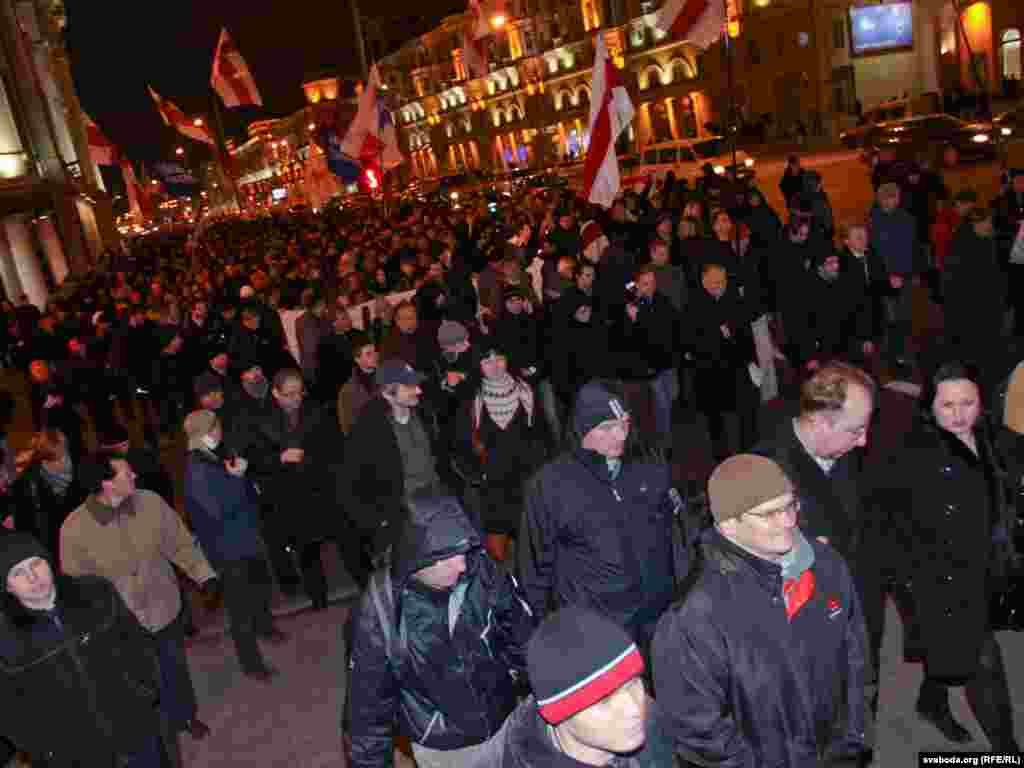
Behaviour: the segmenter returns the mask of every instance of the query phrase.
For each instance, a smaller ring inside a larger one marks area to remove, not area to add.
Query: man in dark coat
[[[683,597],[660,619],[654,641],[654,679],[657,700],[669,720],[678,756],[692,765],[797,768],[856,764],[865,749],[866,711],[863,691],[868,667],[866,635],[858,596],[845,561],[833,548],[801,532],[797,524],[800,502],[793,484],[778,465],[765,457],[741,454],[724,461],[712,474],[708,487],[714,523],[699,539],[704,555],[701,571]]]
[[[572,423],[577,437],[576,446],[542,468],[529,482],[518,546],[519,567],[524,590],[536,615],[544,616],[555,606],[586,605],[622,625],[645,650],[658,618],[671,602],[675,580],[684,577],[689,564],[676,559],[672,544],[673,517],[682,501],[672,486],[668,465],[637,460],[626,449],[631,426],[624,399],[605,382],[595,381],[584,386],[578,396]]]
[[[356,422],[346,447],[347,458],[341,478],[348,516],[354,527],[352,534],[363,542],[363,548],[378,557],[392,546],[402,527],[407,500],[414,494],[428,492],[440,493],[449,477],[448,454],[441,440],[438,426],[432,410],[421,402],[425,377],[402,361],[390,360],[381,364],[374,377],[379,394],[364,407]]]
[[[275,375],[271,389],[273,403],[260,417],[248,422],[245,455],[266,497],[267,505],[273,507],[272,518],[265,522],[270,549],[283,548],[297,559],[307,593],[316,610],[327,608],[327,586],[320,555],[320,543],[337,535],[337,523],[327,511],[335,508],[334,484],[330,472],[332,458],[340,452],[341,435],[330,421],[323,419],[320,406],[307,398],[301,372],[296,369],[283,369]]]
[[[1007,265],[1011,301],[1014,309],[1014,335],[1024,337],[1024,231],[1021,227],[1024,222],[1024,169],[1017,168],[1010,171],[1011,180],[1009,188],[992,203],[996,212],[995,223],[1001,263]]]
[[[151,640],[111,583],[97,576],[56,577],[49,553],[33,538],[23,533],[0,534],[0,569],[5,581],[4,609],[0,627],[0,705],[4,714],[3,735],[31,757],[34,764],[63,768],[83,765],[96,766],[132,765],[141,768],[160,768],[163,764],[158,705],[159,672]]]
[[[535,632],[528,646],[528,670],[534,695],[522,702],[501,728],[467,764],[467,768],[557,768],[572,765],[613,765],[619,768],[673,768],[675,761],[665,718],[643,687],[644,661],[632,639],[612,621],[584,608],[570,605],[549,617]]]
[[[516,686],[509,672],[524,673],[526,643],[535,625],[530,610],[518,595],[513,580],[499,569],[482,548],[479,534],[454,497],[422,495],[408,501],[409,514],[389,567],[375,574],[357,612],[349,675],[349,717],[346,725],[352,741],[352,768],[383,768],[392,764],[394,732],[410,737],[419,765],[463,766],[482,749],[481,744],[496,733],[516,703]]]
[[[901,193],[897,184],[887,183],[878,188],[878,205],[872,210],[870,220],[870,246],[884,263],[888,276],[890,295],[887,299],[893,306],[892,311],[895,321],[890,330],[887,353],[899,367],[907,366],[907,342],[912,332],[912,286],[917,274],[921,271],[917,225],[913,216],[900,206]]]

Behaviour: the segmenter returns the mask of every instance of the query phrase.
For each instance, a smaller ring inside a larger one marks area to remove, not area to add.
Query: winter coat
[[[612,481],[604,457],[577,446],[540,469],[527,485],[525,509],[517,547],[522,586],[535,613],[540,617],[566,604],[586,605],[623,626],[645,648],[656,621],[671,601],[676,577],[682,578],[684,564],[673,562],[672,536],[674,493],[668,465],[624,460],[618,477]]]
[[[275,507],[273,517],[265,522],[269,531],[304,542],[315,541],[336,535],[338,525],[334,511],[337,505],[336,488],[331,469],[341,456],[343,438],[331,420],[325,419],[321,408],[307,398],[301,405],[297,427],[292,429],[285,411],[274,403],[258,418],[249,422],[246,455],[249,462],[248,471],[261,487],[266,503]],[[290,447],[304,450],[304,459],[298,463],[281,463],[280,455]]]
[[[932,225],[930,234],[933,247],[934,266],[939,272],[943,271],[956,234],[962,222],[962,218],[954,205],[950,205],[938,212]]]
[[[389,330],[380,344],[379,349],[381,362],[394,358],[401,359],[416,370],[422,373],[428,373],[437,354],[437,345],[436,338],[424,333],[422,329],[410,334],[403,334],[396,325]]]
[[[482,743],[495,734],[516,704],[516,689],[510,672],[521,673],[525,668],[525,645],[535,624],[528,608],[517,594],[512,582],[481,549],[479,536],[453,497],[424,499],[410,504],[410,516],[394,551],[390,579],[393,597],[392,650],[389,659],[373,593],[365,593],[355,618],[353,650],[349,669],[351,757],[352,768],[381,768],[392,765],[394,721],[399,732],[429,749],[450,750]],[[413,578],[416,571],[460,553],[466,555],[466,572],[451,590],[441,591],[430,588]]]
[[[466,763],[466,768],[579,768],[580,763],[562,752],[551,739],[548,726],[538,712],[535,699],[531,696],[521,703],[506,720],[500,731],[487,742],[486,746]],[[672,742],[664,716],[653,699],[648,698],[646,705],[646,739],[642,748],[634,753],[614,757],[608,766],[612,768],[674,768],[675,761]]]
[[[909,276],[920,271],[919,256],[919,246],[916,221],[906,210],[898,208],[888,212],[877,206],[870,212],[870,246],[881,258],[888,274],[904,276]]]
[[[737,412],[742,400],[740,388],[753,388],[747,366],[756,359],[749,312],[734,288],[730,286],[722,297],[716,300],[702,288],[691,303],[689,312],[683,323],[683,346],[692,354],[695,371],[695,392],[697,407],[704,412]],[[730,338],[726,338],[720,329],[724,323],[730,327]]]
[[[185,471],[185,510],[207,557],[216,568],[221,569],[225,563],[260,556],[263,552],[260,536],[259,497],[251,479],[229,475],[220,459],[212,453],[204,450],[193,450],[188,453]]]
[[[541,324],[536,312],[532,314],[523,313],[516,315],[504,312],[492,328],[491,335],[494,344],[507,355],[509,371],[518,376],[525,376],[528,369],[534,368],[542,372],[546,367],[546,363],[541,354]],[[486,340],[482,346],[488,346]]]
[[[379,394],[366,405],[356,422],[346,447],[347,459],[338,477],[341,488],[340,495],[350,519],[365,536],[374,538],[380,551],[393,543],[400,532],[405,516],[405,479],[400,448],[392,425],[391,406]],[[433,411],[423,401],[414,411],[427,434],[435,462],[435,468],[442,482],[449,478],[449,456],[441,442],[439,428]]]
[[[637,319],[633,322],[627,315],[623,328],[623,378],[649,378],[676,366],[678,354],[677,330],[680,317],[666,296],[656,293],[649,299],[637,299],[633,302],[637,309]]]
[[[1011,188],[994,200],[993,205],[995,212],[994,222],[998,240],[1001,263],[1008,263],[1013,247],[1020,230],[1021,222],[1024,222],[1024,194],[1017,194]]]
[[[340,334],[329,331],[319,339],[316,355],[317,362],[316,389],[320,399],[328,402],[338,397],[341,389],[349,381],[355,367],[351,336],[355,331]]]
[[[116,768],[122,764],[117,758],[139,752],[159,731],[158,697],[159,677],[157,662],[150,635],[141,627],[110,582],[95,576],[57,577],[57,612],[62,629],[45,613],[26,611],[9,596],[6,615],[0,616],[0,710],[4,712],[3,736],[31,756],[34,764],[44,764],[49,768]]]
[[[962,342],[972,354],[978,353],[980,348],[998,344],[1001,339],[1007,299],[1006,277],[998,262],[997,245],[994,237],[984,238],[977,235],[972,224],[967,223],[957,233],[945,267],[943,285],[945,300],[944,309],[947,335]]]
[[[852,562],[857,550],[862,516],[862,501],[860,492],[862,459],[860,450],[851,451],[836,461],[830,472],[826,473],[803,446],[796,434],[793,421],[785,417],[774,433],[757,444],[752,452],[770,458],[780,466],[798,490],[801,506],[799,525],[808,537],[825,537],[833,548]]]
[[[86,495],[77,481],[77,473],[73,468],[71,483],[60,498],[46,479],[42,465],[37,463],[25,469],[12,484],[9,492],[10,506],[13,511],[14,529],[34,535],[51,554],[58,556],[60,529],[64,521],[83,501]]]
[[[803,302],[804,320],[788,328],[788,337],[796,352],[798,361],[802,363],[815,359],[822,361],[835,357],[846,358],[852,352],[858,353],[859,342],[872,339],[872,321],[871,308],[864,295],[864,281],[855,274],[841,272],[835,279],[827,280],[816,270],[806,276]]]
[[[686,305],[689,291],[688,279],[682,267],[667,264],[663,266],[656,266],[657,292],[669,299],[671,306],[677,313],[683,311]]]
[[[988,586],[1009,558],[1009,542],[1001,546],[1011,530],[1011,511],[1005,503],[1004,481],[998,472],[988,428],[982,421],[975,431],[980,456],[975,456],[957,437],[929,423],[919,423],[887,460],[879,462],[870,479],[867,502],[875,525],[866,544],[874,551],[874,570],[882,582],[909,583],[914,597],[915,615],[929,676],[967,679],[976,672],[983,641],[988,632]]]
[[[809,539],[813,552],[813,589],[807,602],[788,619],[780,566],[739,549],[713,527],[702,536],[703,566],[692,587],[660,620],[652,649],[657,698],[673,733],[677,753],[690,765],[734,766],[738,768],[815,768],[858,757],[864,748],[867,642],[858,596],[843,558],[829,546]]]
[[[355,368],[352,375],[340,390],[337,401],[337,410],[340,429],[346,436],[350,435],[355,424],[362,410],[373,398],[377,392],[372,373],[368,376],[362,373],[360,369]]]
[[[301,371],[306,381],[312,383],[316,381],[320,365],[319,351],[321,342],[331,331],[328,321],[323,318],[318,318],[310,311],[306,311],[297,318],[295,325]]]

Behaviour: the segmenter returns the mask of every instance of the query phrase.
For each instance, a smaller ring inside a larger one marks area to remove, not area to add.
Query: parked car
[[[640,163],[630,170],[637,174],[650,174],[661,180],[671,169],[677,178],[695,179],[702,174],[702,169],[705,164],[710,164],[716,174],[724,175],[734,161],[729,143],[724,137],[714,136],[709,138],[676,140],[652,144],[645,147],[640,154]],[[753,175],[755,162],[744,150],[736,150],[737,175],[742,178]]]
[[[993,124],[996,130],[996,136],[998,141],[1008,141],[1024,139],[1024,105],[1011,111],[1005,112],[999,115],[994,119]]]
[[[923,155],[931,155],[933,159],[947,166],[956,164],[961,158],[982,159],[993,159],[996,153],[993,124],[989,123],[969,123],[947,114],[931,114],[881,123],[873,127],[865,136],[864,147],[868,153],[884,153],[897,160],[912,161]]]
[[[886,101],[864,111],[858,125],[840,133],[840,143],[851,149],[862,148],[869,132],[878,124],[901,120],[912,117],[937,113],[939,109],[938,93],[930,92],[914,98],[903,98]]]

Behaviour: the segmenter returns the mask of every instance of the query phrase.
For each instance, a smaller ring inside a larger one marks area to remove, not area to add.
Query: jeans
[[[679,385],[677,373],[673,367],[660,372],[650,383],[654,404],[655,426],[658,437],[663,439],[671,435],[672,423],[672,411],[674,402],[678,395]]]
[[[275,630],[270,609],[271,589],[270,576],[267,564],[262,555],[223,563],[219,571],[223,586],[225,607],[230,621],[230,632],[240,664],[246,673],[261,671],[266,665],[257,641],[257,636],[268,636]]]
[[[185,729],[189,721],[196,717],[197,705],[195,692],[185,651],[182,619],[180,614],[168,625],[152,634],[157,651],[160,671],[160,706],[172,733],[177,733]]]
[[[486,747],[486,743],[452,750],[440,750],[428,748],[414,742],[412,746],[413,752],[418,768],[460,768],[474,764],[474,760]]]
[[[157,733],[149,739],[143,749],[131,755],[121,757],[118,762],[119,768],[162,768],[165,764],[163,758],[163,745],[160,737]]]
[[[891,314],[892,324],[889,330],[889,356],[898,360],[906,358],[907,352],[907,342],[912,333],[913,309],[913,282],[911,277],[907,276],[897,294],[886,298],[887,303]]]

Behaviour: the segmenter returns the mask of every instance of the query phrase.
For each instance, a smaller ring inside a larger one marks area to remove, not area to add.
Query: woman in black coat
[[[159,671],[151,638],[128,609],[116,589],[106,580],[92,576],[73,578],[54,575],[47,551],[31,536],[17,532],[0,534],[0,569],[6,582],[0,624],[0,709],[3,713],[3,735],[19,749],[29,754],[33,764],[54,768],[159,768],[163,765],[159,713],[157,707]]]
[[[916,711],[955,743],[967,743],[972,737],[950,712],[947,686],[966,685],[967,698],[994,751],[1018,752],[1013,730],[1013,719],[1002,657],[991,628],[988,610],[990,590],[1001,582],[1012,555],[1010,511],[1005,503],[1004,470],[994,449],[991,431],[982,413],[982,402],[975,375],[960,363],[941,365],[930,381],[920,422],[894,454],[881,464],[868,498],[869,517],[878,524],[865,534],[865,546],[878,553],[876,570],[884,582],[909,585],[925,670]],[[877,588],[868,588],[865,600],[881,599]]]
[[[84,500],[86,495],[78,482],[77,467],[72,458],[66,436],[54,429],[45,429],[32,437],[28,463],[11,486],[10,495],[14,529],[30,534],[40,540],[49,552],[57,554],[60,530],[64,521]]]
[[[755,442],[757,398],[749,367],[756,360],[749,310],[730,281],[724,267],[718,264],[708,264],[703,271],[701,288],[690,303],[687,321],[683,323],[684,345],[694,368],[694,385],[697,410],[705,415],[716,461],[721,461]]]
[[[541,436],[538,429],[534,392],[526,381],[509,373],[508,355],[498,346],[483,354],[479,363],[482,375],[479,387],[474,397],[463,408],[458,433],[459,452],[480,468],[482,476],[481,499],[481,515],[488,553],[497,561],[505,561],[510,540],[519,529],[524,501],[524,485],[529,475],[542,463],[543,455]]]

